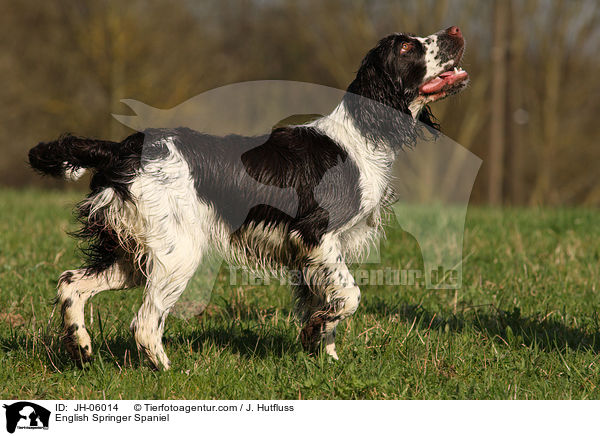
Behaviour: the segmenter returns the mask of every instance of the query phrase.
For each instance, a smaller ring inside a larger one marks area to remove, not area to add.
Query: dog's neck
[[[344,99],[330,114],[319,118],[310,124],[331,138],[352,155],[360,155],[361,158],[366,158],[372,160],[375,156],[379,161],[385,156],[386,160],[393,161],[397,150],[386,142],[374,140],[363,132],[353,115],[348,110]]]
[[[399,109],[377,100],[373,100],[364,96],[347,92],[343,98],[343,102],[347,115],[351,118],[357,130],[372,143],[380,147],[388,147],[398,152],[404,148],[414,146],[419,138],[423,136],[425,125],[420,122],[423,112],[421,107],[414,115],[410,109],[417,109],[403,106]]]

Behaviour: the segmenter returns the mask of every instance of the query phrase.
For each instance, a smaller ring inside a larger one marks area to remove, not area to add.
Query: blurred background
[[[26,163],[27,150],[39,142],[51,140],[64,133],[118,140],[132,131],[112,118],[111,113],[132,113],[119,100],[128,97],[165,110],[205,91],[235,82],[268,79],[303,81],[345,89],[366,52],[382,37],[394,31],[426,35],[457,24],[468,42],[463,67],[470,73],[471,85],[462,94],[432,106],[444,133],[484,160],[471,197],[473,202],[500,205],[600,205],[600,111],[600,2],[593,0],[489,0],[364,1],[358,0],[252,0],[158,1],[154,0],[34,1],[1,1],[0,6],[0,112],[0,187],[24,187],[29,186],[66,187],[65,182],[42,179],[29,170]]]

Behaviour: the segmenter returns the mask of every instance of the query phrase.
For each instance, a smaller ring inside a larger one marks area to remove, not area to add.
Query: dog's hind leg
[[[335,339],[336,327],[340,321],[352,315],[357,309],[361,299],[360,291],[355,282],[343,259],[338,241],[331,237],[325,237],[321,245],[315,249],[302,269],[303,283],[296,288],[297,307],[304,325],[300,335],[301,341],[305,349],[311,352],[317,351],[321,343],[325,343],[325,352],[337,360],[338,358],[335,347]]]
[[[195,234],[185,234],[180,231],[179,236],[170,238],[169,244],[160,244],[161,248],[152,250],[149,254],[149,271],[142,305],[131,324],[131,330],[134,336],[138,349],[144,352],[156,369],[169,369],[170,362],[164,350],[162,339],[166,319],[170,310],[183,292],[201,261],[205,240],[198,235],[198,229],[194,229]]]
[[[141,283],[141,274],[126,262],[120,261],[101,272],[94,273],[85,269],[71,270],[62,273],[58,282],[58,288],[57,303],[60,307],[64,332],[64,342],[68,351],[76,361],[83,362],[90,360],[92,352],[90,337],[85,325],[84,309],[87,300],[101,291],[113,289],[122,289],[134,287]]]

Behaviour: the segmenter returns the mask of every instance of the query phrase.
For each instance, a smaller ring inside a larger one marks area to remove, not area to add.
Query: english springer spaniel
[[[77,362],[91,359],[91,340],[85,326],[84,305],[89,298],[104,290],[145,286],[142,306],[130,325],[137,344],[156,368],[169,369],[170,363],[161,341],[168,314],[209,249],[213,249],[230,261],[269,271],[300,271],[301,279],[293,286],[297,313],[303,327],[299,336],[303,345],[310,353],[322,349],[336,360],[335,339],[336,325],[356,311],[362,296],[345,262],[366,247],[379,228],[381,212],[393,197],[390,181],[392,164],[402,147],[413,145],[420,134],[419,122],[438,128],[427,105],[464,89],[469,75],[459,67],[465,42],[457,26],[423,37],[397,33],[383,38],[364,58],[342,101],[331,113],[308,124],[276,128],[268,135],[255,137],[206,135],[186,128],[145,130],[129,136],[120,143],[69,136],[36,146],[28,153],[32,168],[55,177],[77,178],[86,169],[92,169],[91,194],[77,207],[82,227],[77,235],[87,241],[85,267],[64,272],[58,280],[57,302],[61,309],[66,348]]]

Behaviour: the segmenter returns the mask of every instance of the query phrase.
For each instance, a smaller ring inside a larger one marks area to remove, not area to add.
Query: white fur
[[[424,82],[432,79],[447,70],[447,68],[453,64],[453,60],[442,63],[435,57],[439,55],[440,48],[437,34],[433,34],[426,37],[416,37],[415,39],[419,40],[423,45],[425,49],[425,60],[426,70]],[[427,42],[428,38],[431,42]]]
[[[139,348],[143,349],[156,367],[169,368],[170,362],[164,351],[161,340],[166,316],[181,294],[197,268],[207,248],[210,234],[210,209],[198,200],[187,163],[176,149],[171,138],[163,139],[163,145],[169,149],[169,156],[163,160],[149,163],[132,185],[131,190],[136,199],[137,209],[137,222],[134,228],[143,229],[137,237],[143,241],[144,252],[147,256],[147,279],[142,306],[132,322],[131,327]]]
[[[69,181],[76,181],[78,180],[85,174],[86,170],[85,168],[73,168],[66,162],[63,163],[64,169],[64,178]]]
[[[424,107],[428,104],[436,100],[436,95],[428,96],[424,95],[420,95],[412,101],[409,105],[409,109],[413,118],[416,120],[418,118],[419,114]]]
[[[67,271],[63,272],[59,281],[57,301],[63,313],[63,324],[67,332],[72,336],[68,338],[67,345],[70,352],[76,356],[80,353],[87,358],[91,353],[91,341],[85,325],[84,308],[88,299],[102,291],[112,289],[125,289],[137,285],[136,278],[131,269],[121,263],[117,263],[102,273],[95,275],[86,275],[86,269]],[[68,332],[69,327],[73,328],[72,332]]]
[[[323,290],[326,306],[333,308],[330,315],[333,320],[328,322],[324,325],[324,334],[325,352],[334,359],[338,360],[335,345],[335,334],[338,323],[350,316],[357,310],[361,297],[360,289],[356,285],[355,281],[347,267],[343,254],[343,249],[338,233],[328,233],[323,236],[320,246],[312,254],[313,262],[304,272],[306,281],[310,283],[318,283]],[[324,267],[332,273],[327,275],[327,281],[323,283],[323,275]]]

